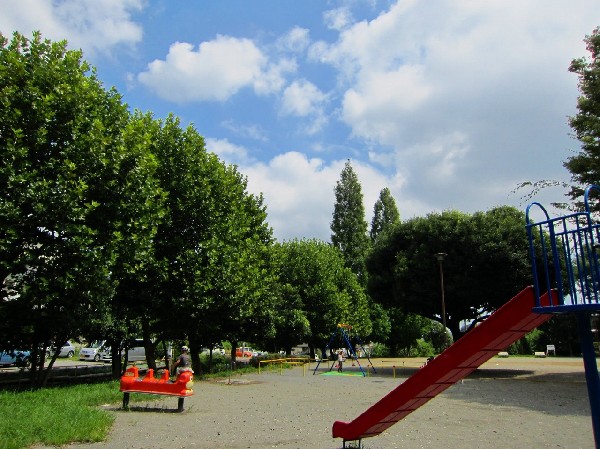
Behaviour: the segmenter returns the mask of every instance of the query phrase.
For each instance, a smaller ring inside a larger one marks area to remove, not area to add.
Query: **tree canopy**
[[[281,306],[289,310],[295,310],[294,314],[302,321],[304,316],[308,320],[309,329],[306,340],[312,348],[324,348],[339,322],[349,324],[361,335],[370,335],[372,328],[369,316],[368,301],[363,289],[358,282],[357,276],[348,268],[344,266],[344,260],[338,249],[324,242],[316,240],[294,240],[276,245],[279,261],[278,270],[281,284],[287,288],[287,297],[295,299],[293,303]]]
[[[118,252],[120,199],[114,194],[124,188],[125,172],[136,168],[126,164],[123,130],[128,121],[128,113],[115,90],[105,90],[77,51],[67,51],[65,42],[53,43],[36,34],[31,41],[16,32],[11,42],[0,35],[0,188],[3,194],[0,200],[0,264],[5,285],[0,299],[1,339],[3,345],[33,347],[35,361],[38,348],[47,346],[51,341],[63,341],[72,335],[89,331],[91,310],[95,318],[101,319],[109,313],[109,302],[116,286],[111,274]]]
[[[79,52],[66,50],[66,42],[53,43],[37,34],[30,40],[17,33],[10,42],[2,36],[0,54],[0,187],[3,193],[0,203],[0,268],[5,287],[0,297],[0,349],[30,348],[42,352],[50,343],[75,338],[108,338],[114,346],[124,344],[132,335],[143,334],[151,360],[155,338],[187,339],[198,352],[202,342],[272,333],[274,277],[270,266],[272,238],[262,197],[248,194],[246,178],[233,166],[226,165],[204,148],[204,139],[191,125],[183,130],[177,117],[155,120],[151,114],[130,113],[115,90],[105,90]]]
[[[455,211],[448,211],[406,221],[395,227],[393,231],[379,238],[368,262],[370,276],[369,291],[373,300],[389,308],[399,308],[405,313],[415,313],[441,322],[440,276],[437,259],[433,256],[438,253],[447,253],[443,266],[447,323],[456,339],[459,334],[459,325],[461,320],[476,320],[483,314],[491,313],[530,283],[531,276],[528,255],[528,246],[524,223],[524,214],[513,207],[504,206],[471,215]]]

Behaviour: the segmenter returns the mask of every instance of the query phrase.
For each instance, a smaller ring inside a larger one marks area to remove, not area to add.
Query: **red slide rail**
[[[478,326],[470,331],[434,359],[351,422],[335,421],[332,428],[333,438],[342,438],[346,441],[353,441],[378,435],[470,373],[487,361],[532,330],[548,320],[552,315],[531,312],[536,303],[533,287],[527,287],[499,309]],[[548,298],[546,294],[541,299],[543,303],[548,303]]]

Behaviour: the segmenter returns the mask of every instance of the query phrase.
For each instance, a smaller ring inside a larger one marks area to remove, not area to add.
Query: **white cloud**
[[[286,115],[307,116],[315,113],[320,110],[323,103],[326,97],[315,85],[308,81],[304,80],[293,81],[284,91],[282,99],[282,113]]]
[[[312,60],[331,65],[340,74],[338,87],[343,92],[340,116],[358,142],[368,142],[369,160],[389,175],[399,173],[407,182],[398,196],[421,199],[411,204],[436,209],[455,207],[464,210],[485,209],[491,203],[505,203],[510,192],[519,181],[546,178],[564,178],[565,173],[561,163],[566,157],[570,142],[566,116],[573,112],[576,102],[576,78],[566,71],[571,59],[586,54],[582,39],[596,27],[600,4],[590,0],[576,0],[570,3],[537,0],[526,2],[516,0],[419,2],[415,0],[397,1],[373,20],[364,20],[342,27],[337,43],[317,42],[308,50]],[[548,170],[550,160],[555,160],[555,168]],[[497,193],[508,188],[503,196]]]
[[[240,171],[248,176],[248,189],[253,193],[263,193],[267,205],[268,219],[269,224],[273,227],[276,237],[280,240],[290,239],[299,236],[329,240],[330,231],[328,227],[331,220],[334,199],[333,188],[343,165],[331,166],[326,165],[322,159],[309,159],[303,154],[295,152],[288,152],[275,157],[267,163],[260,163],[240,167]]]
[[[205,146],[208,151],[216,154],[222,160],[230,164],[240,165],[241,164],[247,164],[251,162],[246,148],[232,143],[227,139],[223,139],[205,138]]]
[[[432,85],[427,85],[424,66],[405,66],[393,71],[381,72],[365,70],[356,86],[346,91],[342,106],[342,116],[345,122],[351,125],[354,134],[372,140],[376,140],[384,145],[390,145],[396,143],[398,136],[397,131],[401,126],[398,122],[399,116],[410,114],[430,98],[433,90]]]
[[[277,46],[282,51],[289,51],[295,53],[299,53],[303,51],[307,48],[310,43],[310,30],[308,29],[296,26],[290,30],[287,34],[278,39]]]
[[[143,6],[142,0],[97,0],[83,2],[79,0],[66,0],[49,2],[45,0],[21,0],[17,2],[0,2],[0,29],[6,34],[10,34],[14,31],[18,31],[29,37],[33,31],[41,30],[43,37],[56,41],[66,39],[69,44],[70,48],[82,48],[87,56],[97,52],[109,52],[114,46],[122,44],[131,45],[139,43],[142,38],[142,27],[133,21],[131,14],[142,10]]]
[[[287,58],[283,58],[274,63],[270,63],[266,69],[262,72],[260,76],[255,79],[253,85],[256,93],[260,95],[265,95],[278,92],[282,89],[286,82],[285,77],[285,73],[294,73],[297,69],[297,62],[293,59]]]
[[[262,69],[266,63],[266,58],[251,40],[218,35],[214,40],[201,43],[197,50],[190,43],[178,42],[171,45],[165,60],[155,60],[148,65],[148,70],[139,74],[138,78],[141,83],[155,92],[160,98],[179,103],[194,101],[224,101],[244,87],[251,86],[261,75]]]
[[[225,101],[242,89],[252,87],[257,94],[268,94],[280,90],[285,83],[283,73],[296,71],[296,62],[291,59],[282,59],[274,63],[269,63],[267,56],[249,39],[218,35],[214,40],[202,42],[196,50],[191,43],[177,42],[171,45],[169,51],[164,60],[157,59],[148,64],[147,70],[138,75],[138,81],[156,93],[160,98],[177,103],[184,103],[198,101]]]
[[[281,114],[299,117],[306,117],[310,118],[310,123],[304,128],[304,132],[310,134],[314,134],[322,129],[327,121],[324,111],[324,107],[328,97],[322,92],[312,83],[306,80],[297,80],[288,85],[283,92],[281,102]]]
[[[341,7],[336,9],[327,11],[324,14],[324,21],[327,27],[333,30],[341,31],[348,26],[354,21],[352,14],[348,7]]]

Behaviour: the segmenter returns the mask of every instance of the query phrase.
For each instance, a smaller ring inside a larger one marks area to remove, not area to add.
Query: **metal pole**
[[[590,317],[588,313],[578,313],[577,317],[585,370],[591,413],[594,437],[597,449],[600,443],[600,379],[598,371],[595,353],[593,345],[593,338],[591,330]]]
[[[448,345],[447,330],[446,316],[445,303],[445,292],[444,285],[443,268],[442,263],[444,259],[447,255],[446,253],[438,253],[434,255],[437,259],[439,264],[440,280],[441,295],[442,315],[442,320],[444,336],[444,345],[443,349],[445,350]]]

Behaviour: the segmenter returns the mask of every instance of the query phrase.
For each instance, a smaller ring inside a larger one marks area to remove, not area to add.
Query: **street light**
[[[445,308],[445,298],[444,285],[443,270],[442,263],[447,255],[447,253],[437,253],[433,256],[436,257],[439,265],[440,277],[441,298],[442,310],[442,320],[444,336],[444,345],[443,349],[446,350],[448,341],[447,338],[446,311]]]

